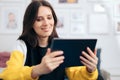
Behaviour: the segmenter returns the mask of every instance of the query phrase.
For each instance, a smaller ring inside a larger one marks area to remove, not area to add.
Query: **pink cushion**
[[[8,61],[10,57],[10,52],[0,52],[0,67],[5,68],[6,66],[6,61]]]

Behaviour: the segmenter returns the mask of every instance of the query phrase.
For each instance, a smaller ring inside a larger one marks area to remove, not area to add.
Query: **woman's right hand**
[[[41,69],[43,70],[43,74],[46,74],[51,72],[55,69],[62,63],[63,63],[64,60],[63,51],[53,51],[52,53],[50,48],[48,48],[47,51],[46,55],[42,58],[42,60],[40,64],[42,67]]]
[[[50,48],[48,48],[46,54],[42,59],[41,63],[33,67],[33,73],[32,71],[33,77],[35,76],[39,76],[45,74],[47,74],[51,72],[55,69],[62,63],[64,62],[64,60],[63,51],[53,51],[52,53]],[[34,75],[34,73],[35,73],[35,74]]]

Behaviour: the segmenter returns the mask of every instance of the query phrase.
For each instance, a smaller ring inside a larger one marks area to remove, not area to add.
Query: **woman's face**
[[[48,37],[52,34],[54,26],[54,19],[50,8],[45,6],[40,6],[38,12],[37,18],[34,24],[33,28],[39,37],[40,38],[44,38]]]

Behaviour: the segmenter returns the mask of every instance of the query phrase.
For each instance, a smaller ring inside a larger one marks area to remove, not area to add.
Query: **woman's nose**
[[[46,18],[43,22],[44,25],[47,25],[49,22]]]

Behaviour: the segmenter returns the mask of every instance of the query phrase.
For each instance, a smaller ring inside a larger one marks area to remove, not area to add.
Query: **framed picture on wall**
[[[96,34],[108,34],[109,32],[110,27],[109,29],[110,25],[109,19],[110,20],[107,14],[91,14],[90,16],[89,14],[88,23],[88,28],[89,26],[88,30],[89,28],[89,33]]]
[[[60,35],[60,37],[62,37],[67,36],[67,35],[69,31],[70,22],[69,15],[70,17],[69,12],[69,10],[67,9],[57,9],[59,8],[55,9],[56,14],[58,18],[58,22],[56,27],[58,35]]]
[[[77,35],[81,34],[85,34],[86,32],[86,24],[78,22],[73,22],[72,24],[71,22],[70,29],[70,33],[73,34],[79,34]]]
[[[70,12],[70,20],[73,22],[86,22],[87,18],[86,20],[87,17],[85,16],[87,16],[85,11],[83,10],[85,9],[80,8],[82,9],[78,8],[75,8],[77,9],[71,9]]]
[[[78,0],[58,0],[58,1],[60,4],[65,3],[69,4],[70,3],[78,3]]]
[[[85,34],[86,32],[86,27],[87,17],[85,16],[87,16],[85,12],[83,11],[85,10],[79,9],[81,10],[77,9],[73,9],[75,10],[70,10],[70,32],[73,34]]]
[[[114,4],[114,16],[120,17],[120,2],[116,4]]]
[[[115,20],[114,24],[116,25],[114,25],[115,29],[115,33],[120,34],[120,18],[115,18],[114,22]]]
[[[80,7],[82,5],[79,4],[80,0],[55,0],[55,2],[53,4],[54,6],[62,8],[67,8],[76,7]]]
[[[4,5],[6,6],[2,6],[1,9],[1,15],[0,13],[1,18],[0,33],[20,33],[21,32],[22,24],[23,13],[20,12],[24,12],[22,10],[22,6],[14,5]]]
[[[93,12],[98,13],[105,13],[106,12],[106,8],[104,4],[96,3],[92,5],[93,9]]]

